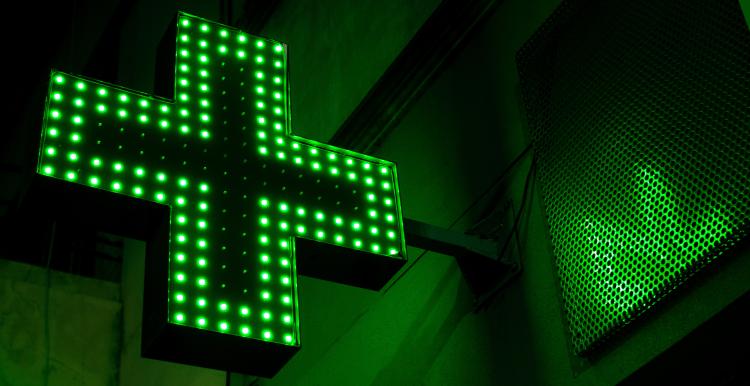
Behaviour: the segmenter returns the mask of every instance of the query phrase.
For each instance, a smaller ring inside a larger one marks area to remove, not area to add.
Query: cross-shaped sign
[[[113,200],[139,198],[170,207],[168,256],[146,256],[164,262],[164,275],[153,278],[165,292],[146,290],[146,297],[158,297],[157,326],[144,341],[144,353],[181,362],[271,376],[295,353],[300,343],[297,307],[296,270],[302,254],[309,255],[308,270],[318,276],[373,288],[379,286],[406,260],[395,164],[294,136],[290,134],[285,46],[272,40],[254,37],[223,25],[179,12],[177,22],[174,100],[166,100],[83,77],[52,71],[37,173],[67,182],[70,188],[108,190]],[[384,264],[390,268],[375,273],[382,276],[374,280],[358,280]],[[343,266],[343,275],[329,274],[335,264]],[[200,355],[189,354],[188,346],[199,345]],[[144,315],[144,328],[155,318],[154,314]],[[175,348],[153,346],[176,344]]]

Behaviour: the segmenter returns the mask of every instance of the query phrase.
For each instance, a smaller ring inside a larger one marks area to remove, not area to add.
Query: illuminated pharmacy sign
[[[154,296],[163,300],[154,314],[144,308],[144,330],[151,329],[142,350],[154,357],[209,367],[267,375],[275,373],[300,346],[296,275],[305,254],[307,268],[316,276],[376,289],[404,263],[405,251],[395,164],[291,135],[286,64],[286,46],[272,40],[254,37],[232,28],[182,13],[177,16],[174,100],[167,100],[75,75],[52,71],[37,172],[78,189],[107,191],[112,200],[137,198],[169,206],[168,245],[163,256],[146,256],[164,261],[164,275],[155,279],[163,284],[164,292],[148,290],[151,271],[147,271],[146,303]]]

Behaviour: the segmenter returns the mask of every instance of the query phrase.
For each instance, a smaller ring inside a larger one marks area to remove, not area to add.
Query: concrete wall
[[[89,386],[118,385],[120,343],[122,334],[120,292],[118,284],[50,271],[34,266],[0,259],[0,386],[74,385]]]

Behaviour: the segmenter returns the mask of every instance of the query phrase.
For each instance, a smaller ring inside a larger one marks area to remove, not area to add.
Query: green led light
[[[379,173],[358,169],[365,162],[380,168],[384,162],[341,149],[298,138],[290,133],[284,45],[247,35],[237,30],[179,13],[175,39],[174,100],[169,101],[102,82],[53,73],[43,123],[38,172],[162,205],[170,216],[167,227],[168,269],[164,279],[167,292],[166,322],[184,324],[185,331],[198,328],[230,335],[232,339],[264,339],[275,344],[299,344],[296,303],[295,240],[297,236],[317,241],[369,253],[376,242],[387,252],[400,244],[399,208],[382,209],[380,189],[386,181],[392,183],[388,193],[392,199],[397,191],[391,170]],[[382,210],[383,222],[362,215],[372,209]],[[365,177],[374,178],[377,189],[365,189]]]

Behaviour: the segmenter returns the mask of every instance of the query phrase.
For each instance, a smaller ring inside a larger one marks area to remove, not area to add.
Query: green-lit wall
[[[430,253],[424,256],[380,296],[362,295],[362,314],[321,355],[303,356],[308,347],[275,379],[263,384],[390,384],[555,385],[590,385],[613,384],[625,378],[750,288],[750,261],[743,255],[722,262],[710,276],[694,281],[692,287],[609,345],[603,354],[585,361],[570,354],[541,200],[534,184],[521,230],[521,247],[524,271],[484,312],[472,313],[472,297],[455,262],[449,257]],[[514,60],[515,52],[559,2],[510,0],[503,2],[424,95],[385,142],[378,155],[398,162],[405,216],[449,227],[528,142],[519,95],[519,83]],[[314,282],[316,291],[301,292],[303,332],[309,340],[321,333],[315,326],[304,327],[305,321],[335,320],[336,312],[319,297],[331,284]],[[528,159],[511,174],[506,187],[510,198],[518,208],[529,163]],[[465,230],[476,215],[472,212],[457,222],[453,229]],[[417,257],[420,251],[411,250],[410,257]],[[356,291],[336,288],[342,294]]]
[[[580,360],[570,355],[541,199],[534,183],[520,234],[523,271],[483,312],[473,313],[472,295],[453,257],[429,253],[416,260],[422,251],[409,249],[411,263],[380,293],[307,278],[299,280],[302,349],[274,379],[259,381],[261,385],[589,385],[614,384],[628,375],[750,288],[750,258],[739,257],[723,262],[720,268],[613,344],[595,361]],[[502,2],[407,114],[376,155],[398,162],[404,213],[408,217],[459,230],[466,230],[479,213],[461,214],[527,144],[514,57],[516,51],[558,3],[554,0],[510,0]],[[327,141],[439,2],[435,0],[350,2],[343,7],[335,1],[281,1],[263,35],[289,42],[292,97],[292,124],[298,133],[318,140]],[[120,353],[87,377],[67,377],[55,384],[186,385],[224,385],[224,373],[139,358],[139,303],[137,285],[143,257],[143,243],[128,242],[125,249],[122,295],[99,303],[102,315],[90,308],[78,315],[92,318],[90,333],[99,335],[88,339],[111,343]],[[124,29],[120,71],[123,86],[150,91],[153,80],[153,52],[176,6],[173,2],[138,1]],[[1,322],[28,318],[41,321],[40,310],[8,316],[16,306],[4,299],[22,296],[31,304],[40,304],[39,278],[30,285],[9,284],[8,274],[1,278],[3,313],[0,318],[0,349],[19,343],[7,337],[39,335],[40,323]],[[6,355],[0,365],[0,385],[39,384],[32,376],[45,358],[44,346],[36,340],[25,355],[32,359],[8,372]],[[524,160],[501,185],[518,210],[529,160]],[[76,312],[81,305],[64,303],[56,294],[52,299],[53,326],[68,322],[65,315]],[[208,18],[219,17],[216,3],[190,2],[179,7]],[[103,282],[94,287],[89,279],[66,279],[66,284],[94,294],[111,287]],[[85,363],[93,348],[61,351],[71,363]],[[74,374],[84,374],[84,365]]]

